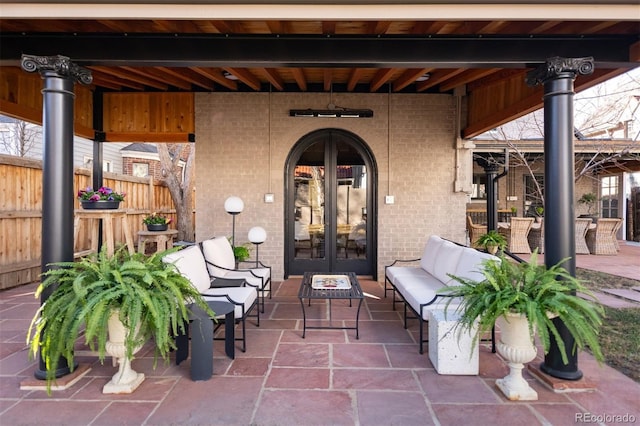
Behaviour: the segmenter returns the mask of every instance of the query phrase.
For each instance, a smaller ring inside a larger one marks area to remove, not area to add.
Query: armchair
[[[242,341],[242,351],[246,352],[246,319],[250,316],[257,318],[257,326],[259,326],[258,289],[245,282],[241,287],[220,287],[212,288],[205,260],[199,246],[195,245],[186,247],[178,252],[171,253],[163,257],[164,263],[173,263],[181,274],[186,277],[207,301],[223,301],[232,303],[234,306],[235,323],[242,323],[242,336],[234,340]],[[218,316],[215,320],[224,320],[226,316]],[[254,308],[256,309],[256,315],[250,315]]]
[[[271,298],[271,267],[259,262],[259,267],[254,267],[243,269],[236,268],[235,259],[231,245],[226,237],[215,237],[201,242],[202,251],[208,272],[210,277],[220,281],[244,279],[248,284],[257,288],[259,292],[262,305],[261,309],[263,314],[265,310],[265,293],[269,292],[269,298]]]
[[[478,249],[478,248],[484,248],[476,243],[476,242],[480,236],[487,233],[487,226],[474,223],[472,218],[470,214],[467,214],[466,218],[467,226],[467,230],[469,238],[469,243],[470,247]]]
[[[616,255],[618,251],[616,237],[616,233],[622,223],[622,219],[616,218],[597,218],[596,228],[589,228],[587,232],[586,239],[587,245],[591,254],[602,255]]]
[[[535,218],[529,218],[511,217],[509,228],[499,228],[498,231],[506,237],[508,245],[508,250],[513,253],[531,253],[531,251],[528,240],[528,236]]]

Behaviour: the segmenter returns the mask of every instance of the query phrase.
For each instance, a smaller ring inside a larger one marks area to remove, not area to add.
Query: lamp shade
[[[248,233],[248,238],[251,243],[255,244],[259,244],[263,243],[266,239],[267,235],[265,230],[261,227],[257,226],[251,228]]]
[[[242,212],[244,208],[244,203],[240,197],[234,196],[230,196],[225,200],[224,207],[226,212],[232,214],[237,214]]]

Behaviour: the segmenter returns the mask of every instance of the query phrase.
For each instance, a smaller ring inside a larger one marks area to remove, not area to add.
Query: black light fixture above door
[[[370,109],[290,109],[290,116],[295,117],[332,118],[369,118],[373,117],[373,111]]]

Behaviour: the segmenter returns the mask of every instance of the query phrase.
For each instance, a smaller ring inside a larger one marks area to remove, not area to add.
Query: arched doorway
[[[322,129],[310,133],[301,138],[291,150],[285,168],[285,276],[302,274],[306,271],[329,272],[354,272],[359,275],[376,276],[376,260],[377,246],[376,229],[377,215],[376,196],[377,172],[374,158],[365,142],[353,133],[338,129]]]

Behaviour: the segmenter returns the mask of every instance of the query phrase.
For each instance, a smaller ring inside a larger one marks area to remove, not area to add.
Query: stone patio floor
[[[248,323],[247,353],[237,350],[234,361],[225,356],[222,341],[214,343],[214,375],[210,380],[194,382],[189,377],[189,359],[176,367],[173,355],[170,364],[161,363],[153,370],[153,356],[145,347],[133,362],[133,368],[146,374],[146,379],[132,395],[102,395],[102,388],[115,371],[110,361],[100,364],[95,357],[79,357],[80,364],[90,364],[91,370],[73,386],[48,396],[43,390],[20,390],[20,383],[33,378],[36,363],[28,359],[25,341],[29,323],[40,303],[32,296],[36,285],[32,284],[0,292],[0,425],[496,425],[572,425],[579,423],[615,424],[623,420],[640,423],[640,384],[605,365],[599,366],[587,352],[579,354],[579,368],[584,374],[583,381],[595,384],[595,391],[556,393],[525,370],[524,375],[539,395],[539,401],[512,402],[505,399],[493,382],[509,373],[505,362],[484,343],[480,350],[480,374],[476,376],[439,375],[434,369],[427,354],[419,355],[417,344],[417,321],[412,321],[408,331],[403,328],[401,311],[392,311],[390,299],[384,299],[382,283],[361,279],[364,291],[368,293],[360,315],[360,339],[356,340],[353,330],[307,330],[306,338],[302,339],[302,311],[297,295],[300,277],[274,284],[273,298],[269,300],[259,328]],[[623,245],[619,256],[578,256],[577,266],[615,273],[621,271],[640,278],[640,246]],[[353,326],[356,307],[333,301],[333,324]],[[315,301],[306,311],[317,318],[328,319],[328,305]],[[540,364],[542,357],[540,349],[538,359],[530,364]]]

